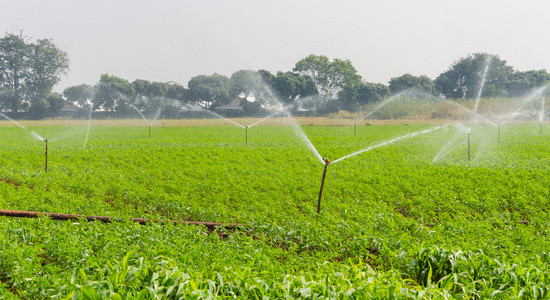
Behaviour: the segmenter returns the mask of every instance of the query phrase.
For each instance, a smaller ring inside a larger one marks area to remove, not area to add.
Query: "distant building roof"
[[[219,106],[214,109],[217,110],[230,110],[234,111],[239,110],[243,110],[243,106],[241,105],[242,99],[238,97],[232,99],[230,103]]]
[[[62,112],[75,112],[81,109],[81,107],[79,107],[74,104],[67,101],[64,101],[64,104],[62,108],[61,109]]]

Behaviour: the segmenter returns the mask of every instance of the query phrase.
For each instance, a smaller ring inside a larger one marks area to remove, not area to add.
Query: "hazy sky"
[[[427,75],[433,79],[443,72],[455,61],[474,52],[486,52],[498,55],[517,70],[550,69],[550,42],[547,32],[550,28],[550,1],[485,0],[431,0],[369,1],[281,0],[273,1],[251,0],[160,0],[156,1],[120,0],[2,0],[0,7],[0,30],[15,34],[22,30],[31,39],[50,38],[70,57],[70,71],[54,89],[61,91],[66,87],[83,83],[95,84],[102,73],[109,73],[129,80],[142,79],[165,82],[174,81],[186,86],[189,79],[196,75],[218,73],[230,76],[233,72],[243,69],[265,69],[272,72],[292,70],[296,62],[310,54],[325,55],[331,58],[350,59],[365,81],[387,83],[392,78],[408,73],[415,75]]]

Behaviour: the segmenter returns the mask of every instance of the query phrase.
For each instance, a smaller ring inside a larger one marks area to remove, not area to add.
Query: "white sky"
[[[278,71],[291,71],[296,62],[310,54],[325,55],[331,58],[349,59],[366,81],[387,84],[390,79],[408,73],[415,75],[426,75],[433,79],[446,70],[455,60],[475,52],[486,52],[498,55],[517,70],[550,69],[550,39],[546,38],[550,25],[550,1],[484,0],[356,0],[327,1],[323,0],[149,0],[0,0],[0,31],[17,34],[21,28],[31,39],[50,38],[70,57],[70,71],[54,89],[60,91],[69,86],[85,83],[95,84],[102,73],[109,73],[129,80],[142,79],[161,82],[174,81],[187,86],[187,81],[196,75],[218,73],[230,76],[233,72],[243,69]]]

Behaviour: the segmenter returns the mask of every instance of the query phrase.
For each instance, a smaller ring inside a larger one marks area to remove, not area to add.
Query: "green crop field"
[[[321,156],[332,161],[361,150],[370,150],[328,165],[320,215],[316,212],[323,165],[291,126],[258,126],[248,129],[248,142],[245,146],[245,129],[234,126],[153,127],[151,139],[145,126],[92,126],[85,148],[86,126],[66,126],[0,127],[0,209],[115,217],[118,221],[109,224],[84,220],[60,221],[44,217],[31,219],[0,217],[0,295],[5,298],[104,299],[248,298],[396,298],[400,299],[445,298],[548,298],[550,294],[550,129],[546,125],[541,135],[535,123],[502,126],[499,144],[496,127],[472,125],[470,161],[467,150],[467,131],[459,126],[416,125],[359,126],[355,137],[353,127],[303,126],[303,130]],[[157,220],[183,220],[243,224],[238,230],[219,228],[219,234],[209,232],[205,227],[164,223],[137,224],[127,218],[147,218]],[[45,169],[45,143],[32,137],[31,130],[48,140],[48,173]]]

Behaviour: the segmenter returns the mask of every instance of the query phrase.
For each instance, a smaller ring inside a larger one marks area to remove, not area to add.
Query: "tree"
[[[420,76],[414,76],[408,73],[398,77],[391,78],[389,84],[389,88],[392,94],[395,94],[407,89],[416,89],[424,92],[430,94],[434,93],[435,89],[435,85],[433,81],[428,77],[424,75]]]
[[[37,40],[35,44],[30,44],[30,55],[28,75],[26,79],[26,98],[30,100],[47,97],[56,83],[59,82],[61,75],[66,74],[69,67],[69,62],[67,54],[59,49],[50,40],[44,39]]]
[[[60,112],[64,105],[64,101],[61,94],[56,93],[52,93],[44,98],[40,97],[35,99],[34,103],[29,109],[29,113],[32,118],[39,119],[54,116]]]
[[[356,111],[360,111],[363,105],[371,103],[380,101],[386,97],[390,95],[390,89],[385,84],[375,83],[362,82],[352,87],[347,87],[343,89],[338,93],[338,97],[342,102],[342,106],[341,108],[352,112]]]
[[[352,87],[361,82],[361,77],[353,66],[349,60],[334,59],[332,62],[325,56],[318,56],[312,54],[296,63],[295,67],[293,71],[300,75],[309,77],[313,82],[319,94],[314,104],[315,110],[319,112],[325,111],[329,102],[335,99],[339,91],[346,87]]]
[[[262,108],[270,108],[279,104],[280,104],[279,97],[272,87],[270,82],[274,80],[274,76],[269,72],[265,70],[256,71],[250,70],[239,70],[231,75],[231,98],[239,97],[248,102],[254,102],[254,105],[248,105],[251,103],[244,103],[245,109],[247,106],[255,108],[253,109],[248,109],[245,111],[252,113],[258,112]]]
[[[12,34],[9,34],[0,39],[0,86],[9,91],[9,96],[6,96],[6,100],[9,97],[9,101],[4,100],[4,103],[9,104],[5,108],[12,110],[18,110],[21,105],[21,100],[24,96],[24,82],[27,75],[30,57],[29,52],[29,48],[21,36],[17,36]]]
[[[547,71],[543,69],[538,71],[534,70],[523,72],[515,72],[510,76],[509,81],[506,87],[509,96],[516,97],[524,96],[526,94],[534,88],[545,84],[550,82],[550,75]]]
[[[93,86],[86,84],[80,84],[82,85],[72,86],[67,88],[63,91],[63,95],[67,100],[69,102],[84,108],[88,104],[92,102],[94,95],[95,90]]]
[[[126,80],[109,74],[102,74],[99,82],[96,86],[96,91],[93,100],[93,110],[102,109],[100,108],[110,111],[123,111],[128,109],[129,103],[131,103],[135,94],[134,86]]]
[[[8,104],[10,107],[3,107],[11,110],[25,110],[28,108],[22,105],[22,101],[26,100],[31,103],[31,106],[35,104],[39,107],[44,107],[46,99],[50,93],[54,85],[59,82],[61,75],[66,74],[69,66],[69,62],[67,54],[56,46],[51,40],[45,39],[40,39],[33,43],[29,43],[20,35],[6,34],[0,41],[0,87],[9,90],[8,102],[4,96],[2,101],[4,105]]]
[[[169,83],[168,82],[169,86],[166,92],[166,97],[172,100],[179,100],[183,102],[186,97],[187,90],[182,85],[175,83]]]
[[[215,73],[212,75],[199,75],[192,78],[188,81],[187,99],[189,102],[197,104],[207,109],[210,109],[220,105],[228,103],[231,100],[230,95],[231,80],[226,76]]]
[[[298,74],[290,72],[281,72],[279,71],[272,81],[271,84],[278,93],[282,101],[286,104],[290,104],[301,98],[317,94],[317,91],[312,79],[308,77],[302,76]]]
[[[460,59],[456,62],[445,72],[439,75],[435,80],[436,89],[448,98],[476,98],[485,75],[484,87],[482,97],[493,96],[505,96],[507,92],[506,87],[510,76],[513,72],[513,68],[506,65],[506,61],[500,59],[498,56],[485,53],[476,53]],[[487,72],[484,75],[486,66],[488,66]]]

